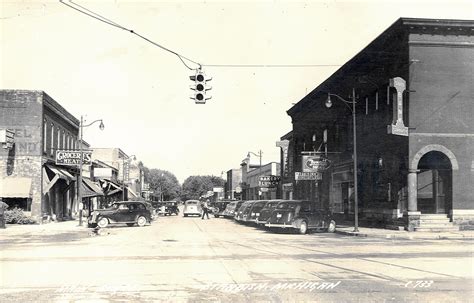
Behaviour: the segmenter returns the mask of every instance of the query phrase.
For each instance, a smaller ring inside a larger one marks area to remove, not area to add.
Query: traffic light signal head
[[[209,86],[208,87],[207,82],[213,79],[211,77],[207,77],[203,71],[199,69],[197,71],[196,69],[196,74],[192,76],[190,76],[190,80],[194,81],[193,85],[191,85],[191,89],[194,91],[190,99],[194,99],[196,104],[205,104],[207,99],[208,100],[212,98],[207,92],[207,91],[213,88]]]

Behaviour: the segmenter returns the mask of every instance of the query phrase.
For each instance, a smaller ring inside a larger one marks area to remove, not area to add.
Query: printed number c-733
[[[404,286],[408,288],[408,287],[413,288],[427,288],[431,287],[434,282],[435,281],[429,280],[418,280],[416,281],[408,281]]]

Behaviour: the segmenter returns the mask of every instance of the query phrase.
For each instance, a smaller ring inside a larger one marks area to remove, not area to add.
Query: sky
[[[212,175],[225,177],[225,171],[239,167],[248,152],[262,153],[262,162],[280,161],[280,150],[275,143],[293,128],[286,111],[354,56],[400,17],[447,19],[474,19],[474,2],[461,0],[429,1],[406,0],[312,1],[167,1],[74,0],[79,4],[183,56],[201,64],[204,72],[212,78],[210,94],[213,98],[203,105],[195,104],[191,98],[189,76],[194,74],[176,56],[128,32],[88,17],[56,1],[23,0],[12,1],[2,0],[0,6],[0,89],[43,90],[77,118],[84,117],[85,123],[102,118],[106,128],[102,131],[95,125],[84,128],[84,139],[93,147],[118,147],[130,156],[134,155],[148,167],[170,171],[182,182],[190,175]],[[187,60],[191,69],[198,66]],[[258,163],[258,157],[253,156],[252,162]]]

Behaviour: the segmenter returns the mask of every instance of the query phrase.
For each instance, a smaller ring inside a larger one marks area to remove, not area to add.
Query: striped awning
[[[104,194],[100,188],[95,183],[90,180],[86,178],[83,178],[82,181],[82,185],[81,190],[82,190],[81,194],[83,198],[88,198],[92,197],[103,196]]]
[[[4,177],[0,179],[0,198],[31,198],[31,185],[32,181],[31,178],[17,177]]]

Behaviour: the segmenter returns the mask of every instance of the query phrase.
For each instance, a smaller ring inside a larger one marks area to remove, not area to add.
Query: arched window
[[[48,120],[44,119],[43,128],[43,153],[47,153],[47,121]]]
[[[55,124],[51,123],[51,134],[50,141],[51,139],[50,144],[50,155],[53,155],[54,153],[54,125]]]

